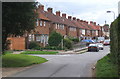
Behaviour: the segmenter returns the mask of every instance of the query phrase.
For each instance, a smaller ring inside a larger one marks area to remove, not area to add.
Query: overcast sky
[[[111,23],[114,19],[114,14],[112,13],[106,13],[106,11],[114,11],[115,13],[116,18],[118,15],[118,4],[119,0],[68,0],[70,1],[66,0],[36,0],[45,6],[45,10],[47,10],[48,7],[54,8],[53,9],[54,14],[57,11],[61,11],[61,13],[66,13],[67,15],[68,17],[68,15],[78,18],[82,20],[91,21],[97,22],[97,24],[103,25],[105,24],[105,20],[107,24],[111,24]]]

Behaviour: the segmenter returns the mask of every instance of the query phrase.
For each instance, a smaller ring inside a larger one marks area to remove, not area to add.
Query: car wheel
[[[102,49],[103,51],[103,48]]]

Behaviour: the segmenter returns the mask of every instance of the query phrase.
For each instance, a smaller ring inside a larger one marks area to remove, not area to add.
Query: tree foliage
[[[61,42],[62,38],[63,38],[61,34],[60,34],[55,31],[53,31],[50,35],[48,42],[50,46],[58,46]]]
[[[3,2],[2,5],[2,29],[3,27],[2,32],[2,50],[4,51],[6,47],[6,41],[7,37],[12,36],[10,35],[15,35],[15,36],[19,35],[23,35],[25,32],[29,32],[33,29],[34,29],[36,17],[37,17],[34,11],[36,8],[36,4],[38,3],[34,2]]]

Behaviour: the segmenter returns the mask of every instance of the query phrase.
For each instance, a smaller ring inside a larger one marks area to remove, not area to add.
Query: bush
[[[40,47],[40,45],[36,42],[30,42],[29,47],[27,48],[32,49],[39,49]]]
[[[63,40],[64,47],[66,47],[68,49],[72,49],[72,41],[67,38]]]
[[[80,41],[79,40],[78,38],[73,38],[72,41],[76,43]]]
[[[50,46],[57,46],[61,43],[62,37],[63,39],[62,35],[54,31],[50,34],[50,36],[48,42]]]

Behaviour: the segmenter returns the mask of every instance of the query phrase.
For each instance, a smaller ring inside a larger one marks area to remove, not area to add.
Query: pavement
[[[100,50],[99,52],[88,52],[81,54],[72,54],[56,55],[35,55],[33,56],[37,56],[45,58],[49,60],[48,62],[36,65],[28,69],[22,71],[8,77],[92,77],[92,69],[98,60],[100,59],[109,53],[109,48],[110,47],[106,46],[105,45],[104,50]]]

